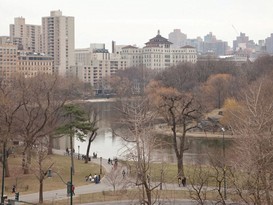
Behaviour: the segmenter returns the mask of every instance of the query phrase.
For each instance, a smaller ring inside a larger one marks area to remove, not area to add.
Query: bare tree
[[[157,197],[153,197],[153,193],[158,193],[154,191],[159,187],[161,183],[152,182],[153,176],[151,170],[152,156],[152,152],[159,144],[156,139],[152,131],[153,124],[155,117],[155,113],[150,110],[150,105],[148,100],[144,98],[133,98],[135,99],[123,100],[121,103],[121,107],[119,110],[122,115],[121,119],[124,126],[120,135],[126,142],[130,142],[130,145],[128,145],[127,156],[129,159],[133,161],[133,165],[136,172],[136,184],[142,192],[140,200],[143,203],[149,205],[154,204],[153,198],[157,200],[159,199]]]
[[[272,204],[273,198],[272,194],[273,184],[273,176],[272,172],[273,166],[273,142],[272,137],[273,117],[273,104],[272,99],[273,91],[272,86],[273,88],[272,80],[264,78],[251,85],[244,93],[245,99],[237,103],[239,104],[238,109],[230,109],[226,111],[229,117],[228,121],[236,137],[238,159],[234,162],[237,162],[236,167],[243,171],[245,177],[244,183],[240,184],[247,190],[248,195],[247,199],[258,205],[266,204],[268,205]],[[246,201],[245,197],[244,201]]]
[[[126,180],[124,178],[122,174],[122,170],[120,166],[119,166],[115,168],[113,166],[112,170],[108,173],[106,175],[106,179],[107,183],[113,187],[113,190],[115,194],[117,188],[125,189],[127,184],[128,184]]]
[[[194,167],[193,174],[189,177],[189,181],[188,179],[191,188],[189,189],[190,193],[190,197],[196,201],[197,201],[197,203],[201,205],[205,205],[206,204],[207,196],[207,189],[210,176],[210,173],[201,166],[203,165],[198,165]]]
[[[198,121],[201,116],[201,107],[193,95],[189,93],[184,93],[179,92],[175,89],[170,87],[166,87],[162,86],[159,82],[151,82],[147,89],[148,95],[157,109],[158,113],[164,118],[171,130],[172,134],[172,145],[176,155],[177,161],[178,173],[178,177],[185,177],[184,168],[184,162],[183,164],[184,153],[189,147],[186,143],[186,136],[188,132],[198,126]]]
[[[11,150],[11,146],[15,137],[14,126],[15,128],[14,120],[16,115],[22,104],[21,102],[16,99],[20,98],[20,93],[19,93],[9,84],[7,85],[1,82],[0,87],[0,126],[1,138],[1,142],[5,144],[5,148],[7,153],[10,153],[7,151]],[[6,156],[5,162],[2,160],[3,163],[5,163],[5,177],[9,177],[10,175],[8,163],[8,156]],[[5,151],[3,150],[2,154]]]
[[[21,99],[17,99],[23,104],[18,111],[15,119],[16,125],[16,130],[17,134],[24,143],[24,147],[23,154],[26,158],[23,159],[23,168],[25,174],[29,173],[29,165],[31,162],[31,151],[37,139],[41,138],[46,137],[53,133],[56,128],[58,120],[60,117],[60,110],[64,105],[66,98],[62,98],[59,94],[58,86],[60,82],[56,76],[50,76],[38,75],[37,77],[30,79],[19,78],[17,82],[15,87],[21,95]]]
[[[49,170],[53,165],[52,163],[49,167],[47,164],[50,163],[46,161],[49,159],[48,150],[48,143],[47,139],[40,139],[36,141],[37,148],[36,151],[36,157],[35,162],[33,167],[32,165],[32,170],[39,182],[39,203],[43,203],[43,183],[46,178],[47,178],[47,174]]]
[[[85,163],[88,163],[89,159],[89,154],[91,146],[91,144],[95,139],[97,135],[97,131],[99,128],[97,126],[97,121],[98,123],[97,116],[97,111],[94,109],[90,108],[88,113],[88,124],[89,122],[87,138],[88,138],[88,143],[86,152]]]

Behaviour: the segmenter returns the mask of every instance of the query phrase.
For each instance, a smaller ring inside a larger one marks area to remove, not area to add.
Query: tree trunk
[[[177,158],[177,163],[178,173],[178,177],[182,177],[181,178],[185,176],[184,174],[184,170],[183,157],[183,152],[179,158]]]
[[[152,205],[152,197],[151,190],[149,188],[147,183],[145,182],[144,184],[147,198],[148,204],[148,205]]]
[[[5,165],[5,177],[10,177],[10,174],[8,162],[8,158],[6,158]]]
[[[92,140],[91,142],[91,138],[90,136],[88,143],[86,154],[85,163],[88,163],[89,159],[89,155],[91,144]]]
[[[70,135],[70,145],[71,153],[70,151],[71,157],[71,162],[72,172],[73,176],[75,172],[74,165],[74,160],[73,153],[74,155],[73,148],[73,137],[71,133]]]
[[[53,153],[53,149],[52,151],[53,147],[53,136],[51,135],[47,136],[49,137],[49,144],[48,151],[48,155],[52,155]]]
[[[28,174],[30,173],[29,170],[29,166],[31,163],[31,152],[30,148],[27,148],[25,153],[24,156],[23,162],[25,163],[24,166],[24,174]]]
[[[43,179],[40,179],[39,192],[39,203],[43,203]]]
[[[22,164],[23,174],[28,174],[29,173],[28,166],[26,160],[26,153],[25,150],[22,154]]]

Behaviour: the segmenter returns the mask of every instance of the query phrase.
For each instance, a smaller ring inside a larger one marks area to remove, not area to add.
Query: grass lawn
[[[17,184],[17,192],[20,192],[20,194],[25,194],[34,193],[39,191],[39,182],[34,173],[37,173],[37,169],[38,165],[35,158],[32,159],[31,174],[23,175],[22,166],[21,168],[22,161],[22,157],[20,156],[15,157],[11,156],[8,159],[8,164],[11,176],[12,177],[5,178],[5,194],[11,195],[12,185]],[[52,177],[44,179],[44,191],[54,190],[59,189],[66,189],[66,185],[62,181],[56,173],[57,172],[63,179],[66,182],[70,181],[70,168],[71,160],[69,156],[52,155],[43,163],[43,167],[45,171],[53,162],[52,171]],[[73,177],[73,185],[78,186],[89,184],[85,180],[85,176],[91,174],[99,173],[100,168],[99,165],[91,163],[85,164],[83,160],[79,160],[74,158],[75,169],[75,173]],[[1,169],[1,177],[2,175],[2,167]],[[105,172],[103,169],[103,176]],[[2,185],[2,180],[0,182]]]

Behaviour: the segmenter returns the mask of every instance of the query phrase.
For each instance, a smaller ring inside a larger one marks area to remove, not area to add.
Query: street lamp
[[[100,157],[100,174],[102,174],[102,157]]]
[[[73,183],[72,179],[73,181],[73,176],[72,172],[73,170],[71,165],[70,170],[70,181],[66,182],[64,180],[61,175],[57,172],[50,169],[48,169],[46,173],[47,175],[47,177],[51,178],[52,176],[52,174],[53,172],[57,174],[60,179],[61,179],[63,183],[67,185],[67,191],[68,197],[70,193],[70,205],[73,205],[73,194],[72,189]]]
[[[227,197],[227,191],[226,176],[226,164],[225,149],[225,137],[224,132],[225,134],[225,130],[223,127],[221,128],[223,136],[222,138],[223,150],[223,161],[224,167],[223,171],[224,185],[224,198],[226,201]]]
[[[78,145],[78,161],[80,158],[80,145]]]

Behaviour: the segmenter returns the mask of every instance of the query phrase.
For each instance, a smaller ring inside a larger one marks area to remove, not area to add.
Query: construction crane
[[[239,36],[239,33],[233,24],[232,26],[233,28],[238,36]]]

